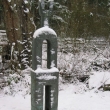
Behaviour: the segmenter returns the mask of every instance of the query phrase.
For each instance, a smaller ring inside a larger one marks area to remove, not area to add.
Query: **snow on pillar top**
[[[57,37],[57,35],[55,31],[47,26],[41,28],[37,30],[36,30],[33,36],[33,38],[40,37],[41,34],[47,35],[51,34],[49,35],[53,35]]]

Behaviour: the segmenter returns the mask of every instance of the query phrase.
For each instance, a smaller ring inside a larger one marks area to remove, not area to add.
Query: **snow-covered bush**
[[[3,91],[5,94],[14,95],[17,93],[19,93],[24,96],[27,94],[30,94],[30,83],[31,85],[30,75],[25,73],[26,74],[21,74],[15,73],[13,74],[9,74],[9,76],[7,77],[5,77],[6,85],[3,89]]]
[[[108,48],[110,47],[106,48],[103,50],[99,50],[99,52],[97,52],[97,56],[96,57],[92,62],[92,66],[94,70],[99,71],[100,70],[101,71],[106,70],[110,70],[110,48]]]
[[[89,76],[92,70],[93,71],[110,71],[110,48],[108,44],[106,45],[104,46],[106,47],[100,48],[102,47],[97,47],[97,45],[93,45],[95,44],[90,42],[88,44],[88,42],[83,45],[80,47],[74,47],[74,45],[71,49],[70,46],[72,45],[71,43],[69,47],[67,44],[67,42],[63,41],[61,46],[63,47],[61,48],[60,46],[60,51],[58,53],[58,67],[60,72],[60,76],[63,77],[63,80],[62,80],[64,83],[66,78],[69,82],[78,82],[76,81],[77,79],[79,80],[80,78],[88,75]],[[89,77],[85,77],[85,82],[86,78],[90,78]]]
[[[58,57],[58,67],[60,72],[60,76],[64,77],[63,78],[68,80],[69,82],[76,83],[78,82],[79,78],[80,77],[84,75],[88,75],[90,70],[88,69],[91,64],[88,57],[87,52],[86,54],[82,52],[74,55],[70,53],[64,54],[60,53]]]

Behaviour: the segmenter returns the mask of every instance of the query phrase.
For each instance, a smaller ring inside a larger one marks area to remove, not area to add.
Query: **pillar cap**
[[[44,34],[45,35],[51,35],[49,34],[56,36],[57,36],[56,32],[52,29],[47,26],[40,28],[37,30],[35,32],[33,36],[33,38],[40,37],[40,35]]]

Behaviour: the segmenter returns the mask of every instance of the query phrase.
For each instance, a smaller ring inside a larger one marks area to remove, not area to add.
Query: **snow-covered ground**
[[[60,73],[62,73],[66,71],[66,73],[70,73],[74,74],[75,72],[78,74],[84,73],[85,71],[86,70],[90,69],[90,71],[86,71],[87,72],[89,72],[90,77],[88,81],[88,86],[87,83],[80,83],[82,82],[72,83],[70,84],[66,82],[63,85],[63,80],[60,76],[59,91],[58,110],[110,110],[110,91],[107,91],[99,90],[100,87],[105,85],[106,84],[110,84],[110,68],[109,70],[110,64],[109,66],[110,58],[110,52],[108,48],[107,49],[102,51],[97,49],[98,53],[94,53],[86,52],[87,53],[82,52],[79,56],[78,54],[74,55],[69,53],[70,54],[64,54],[60,52],[58,55],[58,66],[60,70]],[[31,85],[30,76],[28,72],[29,71],[24,71],[22,75],[16,74],[11,74],[7,77],[5,77],[5,79],[7,82],[7,86],[2,88],[0,88],[0,110],[31,110],[31,104],[30,85]],[[98,67],[94,69],[91,69],[93,65],[91,67],[91,64],[95,64],[94,63],[98,65]],[[47,56],[44,56],[44,60],[45,58]],[[44,63],[44,68],[45,66],[45,61]],[[106,69],[102,69],[105,67],[106,67]],[[96,72],[91,72],[93,70]],[[65,70],[65,71],[62,70],[66,69]]]
[[[106,82],[106,83],[110,81],[110,72],[93,72],[89,80],[89,87],[86,86],[86,84],[80,82],[76,84],[62,84],[60,81],[59,94],[59,102],[58,110],[110,110],[110,91],[99,91],[97,88]],[[10,78],[15,80],[13,82],[12,80],[10,86],[5,87],[5,88],[0,90],[0,110],[31,110],[30,89],[30,75],[28,75],[24,74],[24,76],[14,75],[10,76],[8,80],[7,78],[8,82]],[[17,79],[21,80],[17,83],[14,83],[18,80]],[[60,80],[61,82],[61,79]]]
[[[73,85],[66,85],[65,88],[65,90],[60,91],[59,94],[59,105],[58,110],[110,110],[110,92],[99,92],[97,93],[93,91],[87,91],[89,92],[75,94],[74,92],[74,88],[75,89]],[[31,110],[31,108],[30,103],[31,105],[30,99],[30,95],[26,95],[25,97],[21,95],[18,94],[18,95],[13,96],[5,95],[1,93],[0,96],[0,110]]]
[[[66,87],[65,90],[61,91],[60,90],[59,97],[59,110],[110,110],[110,106],[109,102],[110,92],[97,92],[99,93],[92,91],[88,91],[83,93],[79,93],[75,94],[74,92],[75,88],[73,85],[68,85],[67,89]]]

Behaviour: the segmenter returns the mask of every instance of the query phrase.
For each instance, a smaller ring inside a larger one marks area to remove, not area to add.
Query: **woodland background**
[[[79,39],[77,38],[82,38],[86,40],[90,40],[94,38],[100,39],[102,38],[109,42],[110,36],[110,0],[55,0],[54,9],[53,15],[50,21],[50,26],[55,30],[58,35],[58,38],[62,39],[65,38],[72,38],[75,40]],[[40,28],[40,18],[38,8],[38,0],[18,0],[20,1],[14,0],[1,0],[0,3],[0,29],[2,30],[6,30],[6,34],[8,39],[8,45],[10,48],[14,48],[12,53],[13,53],[11,57],[10,55],[12,65],[14,66],[11,68],[15,70],[20,69],[24,69],[31,65],[31,58],[32,38],[33,34],[36,29]],[[9,52],[11,53],[11,49]]]

